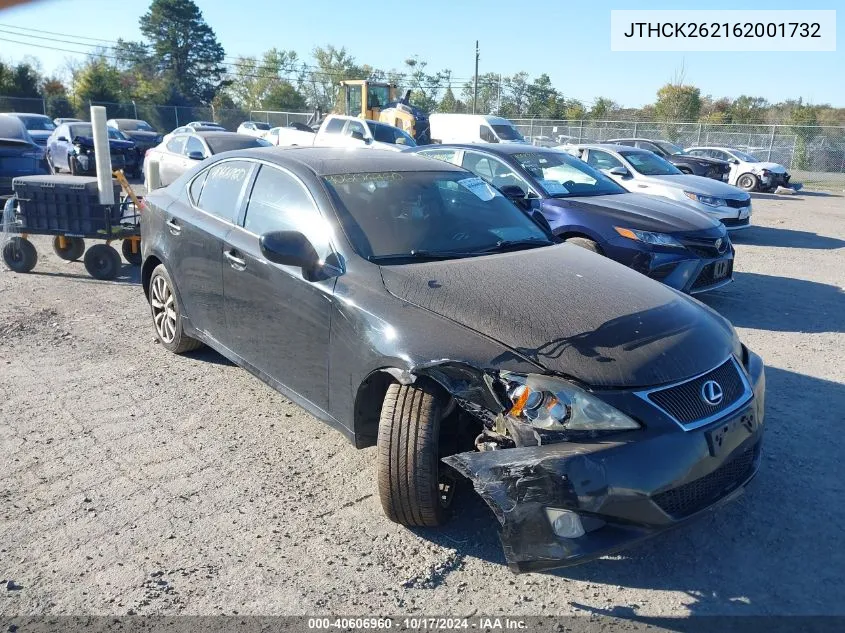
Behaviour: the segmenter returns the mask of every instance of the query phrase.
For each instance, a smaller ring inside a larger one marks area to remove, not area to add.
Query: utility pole
[[[475,66],[474,88],[473,101],[473,109],[472,111],[475,115],[477,107],[478,85],[478,76],[479,54],[479,43],[477,39],[476,43]]]
[[[498,92],[497,105],[496,114],[497,116],[501,114],[501,100],[502,78],[502,74],[500,73],[498,84]]]

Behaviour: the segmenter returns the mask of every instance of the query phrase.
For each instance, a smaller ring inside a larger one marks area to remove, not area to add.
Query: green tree
[[[731,103],[729,108],[730,122],[735,123],[742,123],[749,124],[762,122],[764,114],[769,105],[765,98],[759,97],[751,97],[743,94]]]
[[[88,114],[89,102],[119,102],[125,99],[121,83],[121,74],[117,68],[109,63],[105,57],[95,56],[88,59],[86,63],[77,68],[73,74],[72,83],[72,88],[78,114],[83,115]]]
[[[698,88],[680,83],[668,83],[658,90],[655,106],[655,113],[658,119],[665,121],[698,121],[701,109],[701,96]]]
[[[369,67],[358,65],[352,55],[344,48],[339,48],[330,45],[314,48],[313,55],[316,66],[313,70],[304,73],[300,88],[309,103],[314,107],[330,112],[336,105],[342,111],[345,107],[345,97],[339,90],[339,82],[343,80],[368,79],[378,72]],[[338,96],[342,96],[342,100],[338,103]]]
[[[37,98],[41,96],[40,89],[41,78],[37,68],[34,64],[27,62],[21,62],[13,65],[0,62],[0,95],[7,97],[28,98]]]
[[[816,107],[810,105],[806,105],[799,99],[796,106],[792,109],[789,116],[790,130],[795,136],[795,147],[793,163],[797,169],[809,169],[809,155],[808,146],[821,131],[818,126],[818,111]]]
[[[610,118],[620,107],[615,102],[608,98],[604,97],[598,97],[594,102],[588,113],[590,118],[594,120],[601,120]]]
[[[454,94],[450,85],[446,89],[442,98],[436,109],[438,112],[449,113],[457,112],[457,106],[458,102]]]
[[[295,112],[300,112],[306,110],[306,104],[305,97],[290,83],[286,81],[279,81],[270,88],[265,95],[262,104],[262,109]]]
[[[558,98],[557,90],[554,88],[548,75],[543,73],[527,86],[527,115],[550,118],[556,102]]]
[[[434,110],[438,103],[438,97],[443,85],[448,84],[451,76],[451,70],[445,70],[432,74],[426,73],[427,62],[420,60],[418,56],[414,56],[405,60],[406,71],[403,83],[403,88],[411,90],[411,104],[427,111]]]
[[[198,6],[191,0],[152,0],[149,11],[140,18],[140,30],[149,41],[155,58],[156,70],[174,87],[175,91],[194,103],[207,104],[225,84],[224,77],[225,69],[223,65],[224,51],[211,27],[206,23]]]
[[[476,114],[489,114],[495,111],[498,101],[498,95],[499,77],[498,73],[486,73],[479,76],[478,81],[478,95],[476,109]],[[474,89],[474,81],[468,81],[463,85],[461,95],[462,100],[466,103],[466,108],[467,112],[472,113]]]
[[[513,117],[520,117],[528,114],[529,94],[528,72],[519,72],[509,77],[505,77],[502,81],[503,100],[502,112]]]
[[[246,110],[267,109],[288,109],[292,107],[305,110],[305,97],[299,93],[289,79],[299,82],[301,78],[298,69],[298,57],[294,51],[284,51],[273,48],[265,52],[260,60],[253,57],[242,57],[237,60],[231,82],[226,91],[237,105]],[[288,105],[283,108],[278,105],[283,103]]]

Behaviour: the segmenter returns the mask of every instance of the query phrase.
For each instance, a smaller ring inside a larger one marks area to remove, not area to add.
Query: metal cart
[[[120,241],[123,255],[131,265],[141,265],[139,213],[143,204],[118,170],[114,184],[116,205],[100,205],[96,178],[58,175],[18,177],[13,180],[14,196],[6,201],[3,214],[3,259],[10,269],[19,273],[28,273],[36,266],[38,255],[35,246],[27,239],[29,235],[53,235],[53,251],[62,259],[72,261],[82,258],[87,271],[93,278],[106,280],[115,278],[121,267],[121,256],[110,243]],[[92,245],[86,249],[85,239],[101,240],[105,243]]]

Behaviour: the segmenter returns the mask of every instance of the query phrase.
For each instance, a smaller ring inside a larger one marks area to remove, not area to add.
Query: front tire
[[[80,166],[76,158],[72,156],[68,158],[69,171],[71,175],[75,176],[80,174]]]
[[[175,293],[173,283],[164,265],[160,263],[153,271],[150,279],[149,298],[155,333],[158,340],[164,348],[176,354],[180,354],[200,348],[203,343],[184,334],[181,318],[181,308]]]
[[[758,189],[760,183],[758,177],[750,173],[746,173],[739,176],[737,180],[737,187],[748,192],[752,192]]]
[[[404,526],[435,527],[448,521],[453,489],[441,488],[441,479],[446,467],[440,463],[439,445],[440,425],[444,409],[444,398],[434,387],[425,384],[411,385],[391,384],[385,396],[380,419],[377,443],[377,477],[379,494],[383,510],[389,519]]]
[[[13,237],[7,242],[3,248],[3,257],[4,261],[10,270],[19,273],[28,273],[35,267],[38,258],[36,249],[31,242],[24,238],[20,237]]]

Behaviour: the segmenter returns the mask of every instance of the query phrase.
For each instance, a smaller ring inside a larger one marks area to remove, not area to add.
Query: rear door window
[[[254,164],[248,161],[228,160],[218,163],[210,168],[201,192],[197,206],[204,211],[230,222],[234,222],[240,208],[243,194]]]

